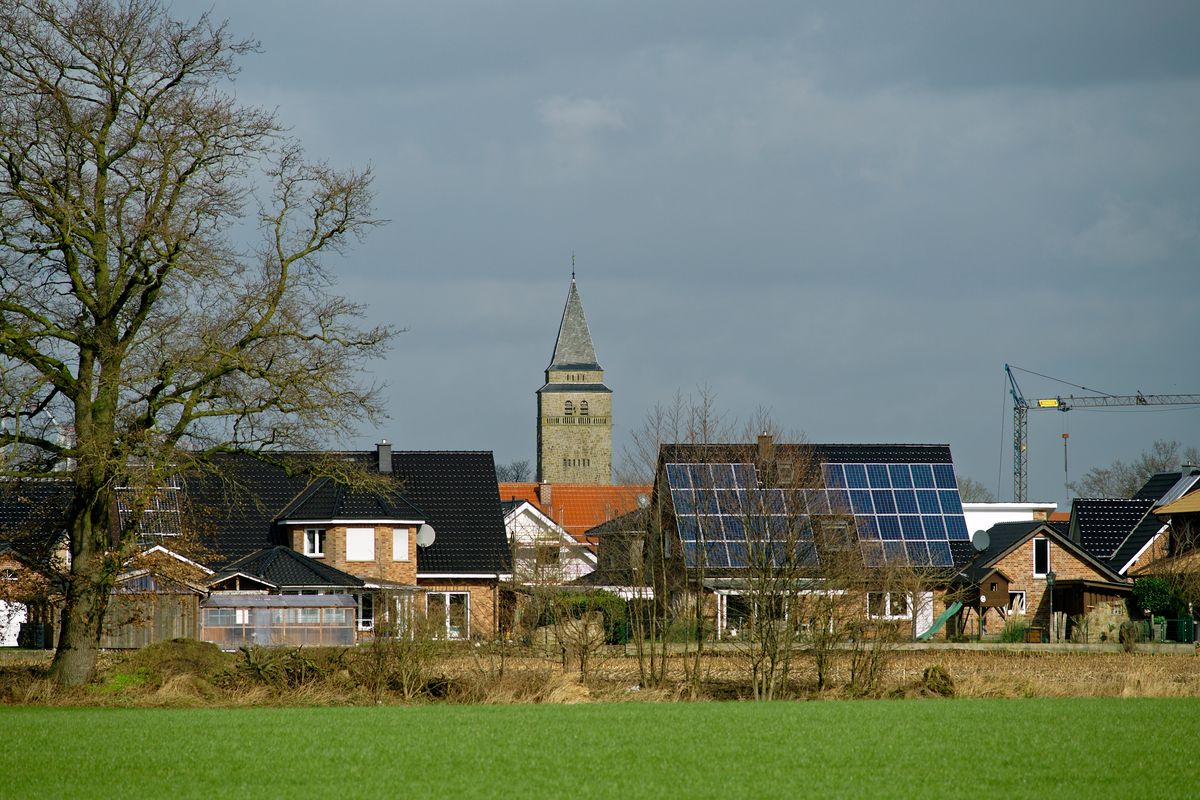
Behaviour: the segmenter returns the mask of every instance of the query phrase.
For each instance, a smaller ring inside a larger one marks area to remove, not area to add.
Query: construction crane
[[[1028,400],[1024,397],[1009,365],[1005,363],[1005,371],[1009,381],[1013,404],[1013,490],[1015,502],[1026,502],[1028,489],[1027,415],[1030,410],[1048,409],[1066,412],[1075,408],[1134,406],[1200,405],[1200,394],[1173,394],[1147,395],[1139,392],[1134,395],[1116,395],[1068,396]]]

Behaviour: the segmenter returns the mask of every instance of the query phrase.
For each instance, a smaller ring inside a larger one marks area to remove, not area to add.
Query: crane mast
[[[1058,396],[1051,398],[1027,400],[1022,393],[1010,366],[1005,363],[1005,371],[1008,377],[1013,404],[1013,493],[1015,502],[1026,502],[1028,491],[1028,411],[1044,409],[1066,412],[1074,408],[1085,408],[1134,406],[1200,405],[1200,394],[1169,394],[1147,395],[1140,392],[1133,395]]]

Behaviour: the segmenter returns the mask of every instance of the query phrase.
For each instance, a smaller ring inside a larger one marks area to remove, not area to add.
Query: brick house
[[[402,624],[407,616],[417,613],[429,620],[435,634],[453,639],[488,638],[500,630],[500,581],[509,576],[509,556],[491,452],[395,451],[385,440],[373,452],[280,454],[268,462],[240,453],[216,457],[213,470],[185,481],[190,510],[203,542],[220,556],[220,567],[258,551],[283,545],[334,572],[361,580],[361,586],[316,588],[311,591],[350,593],[355,599],[355,626],[363,634],[383,622]],[[330,458],[366,469],[374,480],[349,483],[327,473]]]
[[[967,565],[957,580],[964,607],[953,627],[955,632],[969,635],[996,633],[1012,617],[1023,617],[1031,627],[1045,631],[1052,641],[1071,637],[1077,627],[1086,624],[1089,639],[1108,641],[1127,617],[1123,604],[1132,587],[1132,582],[1070,538],[1068,523],[1028,521],[1000,523],[988,530],[988,545]]]
[[[201,582],[197,595],[201,614],[226,602],[213,597],[230,592],[296,598],[336,594],[349,596],[358,635],[369,635],[379,621],[400,622],[416,613],[431,621],[434,633],[448,638],[493,637],[500,627],[500,580],[508,578],[509,556],[491,452],[397,452],[384,441],[373,452],[278,452],[262,458],[236,452],[214,455],[206,469],[178,475],[138,530],[145,547],[185,543],[200,569],[213,577]],[[62,517],[70,495],[67,480],[51,480],[0,491],[0,541],[15,553],[48,553],[62,538]],[[53,647],[56,624],[55,573],[48,559],[21,561],[47,579],[44,602],[25,602],[29,627],[38,626],[40,646]],[[155,594],[178,594],[180,581],[160,581],[155,574],[128,574],[141,598],[120,588],[125,606],[137,599],[156,609],[165,606]],[[265,572],[271,551],[281,546],[298,555],[288,561],[304,564],[319,578],[301,585]],[[148,643],[145,631],[123,634],[130,647]],[[247,584],[230,583],[226,568],[236,563]],[[171,621],[156,612],[155,630],[171,631]]]
[[[841,588],[828,589],[829,565],[857,552],[862,615],[921,634],[934,628],[935,598],[973,555],[948,445],[898,444],[781,444],[765,433],[756,442],[707,445],[673,444],[661,446],[646,535],[652,542],[646,553],[658,602],[676,607],[701,601],[717,639],[737,629],[739,620],[753,613],[746,580],[752,569],[746,553],[786,546],[803,562],[795,571],[799,594],[842,593]],[[891,574],[905,572],[918,589],[897,589]]]

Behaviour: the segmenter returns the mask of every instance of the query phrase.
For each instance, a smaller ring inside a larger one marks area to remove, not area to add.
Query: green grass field
[[[858,701],[783,703],[682,703],[557,706],[458,706],[197,710],[0,708],[0,796],[5,798],[88,797],[118,798],[319,797],[656,797],[1033,797],[1186,797],[1197,791],[1189,762],[1200,727],[1200,700],[1033,699],[1029,700]]]

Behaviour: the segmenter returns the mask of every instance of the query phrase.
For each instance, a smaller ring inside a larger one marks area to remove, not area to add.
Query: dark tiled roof
[[[1171,489],[1172,489],[1184,473],[1178,472],[1170,472],[1158,473],[1150,477],[1142,487],[1135,494],[1133,499],[1144,499],[1159,500]]]
[[[774,444],[775,458],[812,458],[823,463],[953,463],[949,446],[942,444],[787,444]],[[664,444],[661,451],[663,462],[716,462],[723,459],[732,462],[753,463],[757,458],[757,445],[744,443],[695,445],[687,444]]]
[[[418,551],[418,570],[422,573],[494,574],[507,572],[508,550],[491,452],[435,452],[400,451],[392,453],[393,473],[398,482],[400,497],[388,501],[398,511],[400,500],[436,529],[436,543]],[[189,502],[211,548],[219,555],[216,563],[225,563],[270,546],[285,543],[276,521],[280,513],[297,503],[305,505],[305,492],[320,480],[304,472],[331,454],[294,453],[276,455],[276,463],[267,463],[246,454],[226,454],[215,457],[212,471],[187,478]],[[376,463],[376,453],[372,451],[339,454],[343,458],[369,467]],[[360,496],[344,507],[364,515],[374,502]],[[321,490],[313,493],[312,503],[319,505],[329,498]],[[406,510],[399,518],[411,518],[414,512]]]
[[[365,584],[363,580],[319,561],[305,556],[286,546],[276,546],[256,551],[231,563],[208,581],[209,585],[221,582],[235,573],[247,575],[281,588],[298,587],[360,587]]]
[[[1071,536],[1086,552],[1103,561],[1108,561],[1131,533],[1147,515],[1154,503],[1154,499],[1075,499],[1072,507]]]
[[[492,452],[435,452],[405,451],[393,453],[393,470],[403,483],[403,496],[424,512],[424,518],[436,531],[435,544],[418,551],[418,573],[492,574],[508,572],[509,554]]]
[[[11,481],[0,486],[0,542],[8,544],[13,551],[25,560],[38,563],[48,556],[65,532],[64,519],[73,494],[73,484],[67,479],[44,479],[38,480]]]
[[[214,456],[209,470],[185,475],[183,479],[189,516],[203,544],[213,552],[212,565],[221,566],[267,547],[285,543],[274,525],[275,516],[300,495],[314,479],[300,471],[289,472],[281,463],[268,463],[248,454],[228,453]]]
[[[384,493],[373,491],[352,489],[328,477],[318,479],[277,516],[280,521],[295,520],[404,520],[411,521],[423,519],[423,512],[405,499],[398,491]]]
[[[1122,571],[1132,558],[1146,546],[1165,524],[1153,514],[1147,514],[1134,528],[1125,539],[1115,550],[1108,565],[1118,572]]]

